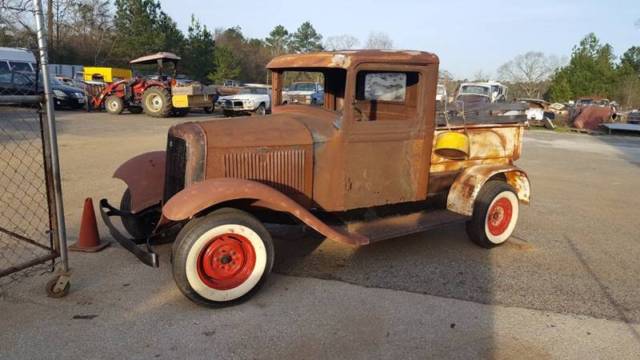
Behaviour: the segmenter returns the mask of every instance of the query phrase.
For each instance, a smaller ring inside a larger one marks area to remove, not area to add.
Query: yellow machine
[[[132,77],[132,71],[129,69],[120,68],[104,67],[84,67],[84,81],[102,81],[106,83],[111,83],[119,80],[128,79]]]

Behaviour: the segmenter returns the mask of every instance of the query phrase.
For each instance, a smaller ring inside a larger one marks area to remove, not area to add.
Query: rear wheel
[[[112,114],[117,115],[122,113],[124,109],[124,104],[123,99],[115,95],[109,95],[105,100],[105,107],[108,113]]]
[[[169,90],[165,88],[155,86],[150,88],[149,88],[143,93],[142,102],[144,112],[148,115],[154,117],[168,117],[171,113],[172,107]]]
[[[266,280],[273,266],[274,252],[271,236],[260,222],[253,216],[243,211],[235,209],[220,209],[200,218],[194,219],[181,230],[173,246],[173,273],[175,282],[183,294],[196,303],[212,306],[227,306],[244,301],[251,297]]]
[[[488,181],[481,189],[475,203],[472,219],[468,222],[466,227],[468,235],[472,241],[481,246],[487,248],[491,248],[505,243],[512,234],[515,228],[518,219],[519,211],[519,202],[515,191],[510,185],[503,181]]]

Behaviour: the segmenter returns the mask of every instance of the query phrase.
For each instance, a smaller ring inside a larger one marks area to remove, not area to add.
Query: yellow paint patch
[[[172,97],[172,103],[173,107],[178,108],[185,108],[189,107],[189,104],[188,95],[175,95],[173,96]]]

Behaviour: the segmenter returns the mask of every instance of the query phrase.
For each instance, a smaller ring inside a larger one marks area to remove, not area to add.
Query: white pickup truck
[[[271,112],[271,96],[270,98],[271,88],[268,86],[247,86],[240,89],[240,90],[237,94],[220,97],[216,104],[222,109],[225,116],[244,115],[248,113],[253,113],[262,116]]]

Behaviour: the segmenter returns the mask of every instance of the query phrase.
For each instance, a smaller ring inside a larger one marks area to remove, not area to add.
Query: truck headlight
[[[247,107],[253,107],[254,105],[254,101],[252,100],[245,100],[244,104],[246,108]]]
[[[53,92],[55,97],[62,98],[63,98],[67,97],[67,94],[60,90],[54,89]]]

